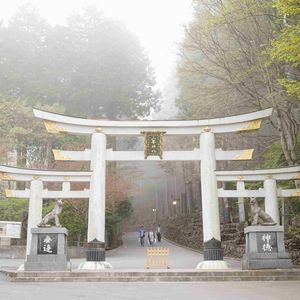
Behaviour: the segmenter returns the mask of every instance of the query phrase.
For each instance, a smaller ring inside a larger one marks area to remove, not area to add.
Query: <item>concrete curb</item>
[[[96,282],[183,282],[232,281],[300,281],[300,270],[227,270],[216,270],[212,271],[194,270],[161,270],[156,270],[139,271],[127,270],[120,271],[120,270],[91,271],[61,272],[20,272],[5,270],[1,271],[1,273],[6,276],[7,280],[13,282]]]

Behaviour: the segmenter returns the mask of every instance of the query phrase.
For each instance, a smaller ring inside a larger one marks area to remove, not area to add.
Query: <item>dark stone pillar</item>
[[[87,244],[86,259],[88,261],[105,261],[105,243],[103,242],[101,242],[96,239],[95,239]]]
[[[221,241],[215,240],[217,239],[212,238],[212,239],[206,242],[204,242],[204,260],[223,260],[223,250],[221,246]]]

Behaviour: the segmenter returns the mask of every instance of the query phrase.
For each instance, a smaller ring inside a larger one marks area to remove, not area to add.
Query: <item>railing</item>
[[[147,269],[149,269],[155,267],[163,268],[164,267],[168,269],[170,268],[169,249],[170,248],[158,247],[150,247],[152,248],[147,248],[147,260],[146,265]]]

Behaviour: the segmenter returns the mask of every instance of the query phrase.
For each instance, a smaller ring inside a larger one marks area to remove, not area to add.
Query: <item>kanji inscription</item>
[[[144,148],[144,155],[146,160],[148,156],[159,156],[161,160],[162,158],[163,160],[163,135],[166,133],[164,132],[157,131],[155,132],[140,132],[145,135]]]
[[[51,234],[42,234],[38,235],[38,249],[37,253],[40,254],[57,254],[57,235]]]
[[[273,232],[260,232],[262,233],[257,233],[257,240],[258,252],[263,253],[270,253],[277,252],[277,241],[276,234]]]

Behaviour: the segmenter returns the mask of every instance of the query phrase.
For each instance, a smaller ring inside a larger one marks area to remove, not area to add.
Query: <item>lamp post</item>
[[[154,223],[156,223],[156,213],[157,209],[155,208],[152,209],[154,216]]]
[[[176,206],[177,202],[175,199],[173,202],[174,212],[174,216],[176,213]]]

